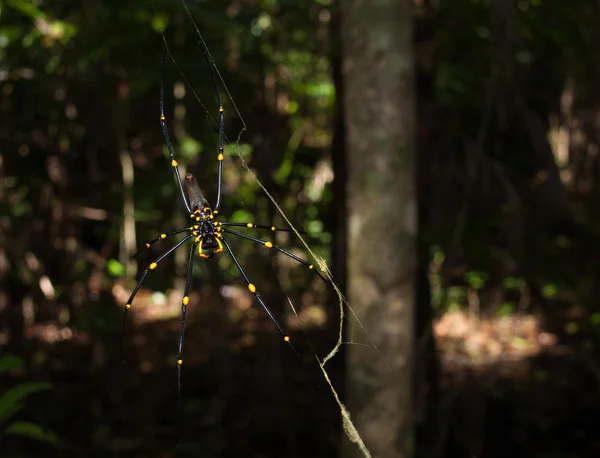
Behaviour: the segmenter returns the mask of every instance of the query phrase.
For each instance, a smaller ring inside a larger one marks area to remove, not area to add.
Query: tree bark
[[[348,161],[348,213],[349,301],[380,352],[355,345],[348,346],[347,403],[355,424],[372,456],[380,458],[412,456],[413,450],[413,434],[411,385],[414,324],[415,274],[417,266],[417,205],[415,183],[415,156],[412,22],[412,2],[405,0],[347,0],[341,3],[343,60]],[[350,341],[365,342],[365,334],[354,325],[350,331]],[[344,456],[359,456],[356,447],[344,444]]]

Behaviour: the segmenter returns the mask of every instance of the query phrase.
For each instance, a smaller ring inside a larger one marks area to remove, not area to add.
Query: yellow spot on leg
[[[265,242],[265,247],[270,248],[274,247],[272,246],[274,245],[270,242]]]
[[[254,226],[254,224],[252,223],[247,223],[247,227],[249,228],[253,228]]]
[[[146,247],[149,248],[151,246],[150,243],[146,243]]]
[[[182,359],[178,359],[177,362],[178,365],[182,365],[183,364],[183,360]]]
[[[248,289],[253,293],[257,292],[256,291],[256,286],[251,283],[249,284],[248,285]]]
[[[188,296],[184,296],[182,301],[183,305],[187,306],[189,302],[189,298]]]
[[[290,337],[288,336],[284,336],[284,340],[285,342],[289,342],[290,341]]]
[[[314,266],[312,264],[307,267],[312,270],[313,268],[314,270]]]
[[[178,165],[177,161],[173,159],[171,162],[172,167],[176,167]]]
[[[218,156],[218,160],[221,161],[224,159],[224,155],[221,153],[219,153]]]
[[[160,118],[161,121],[164,121],[166,119],[164,115],[161,115]]]
[[[156,268],[157,267],[157,263],[154,262],[150,264],[149,268],[152,270]]]
[[[126,309],[130,309],[131,308],[131,304],[127,303],[129,304],[126,304]]]
[[[274,226],[272,226],[271,229],[272,231],[276,231],[276,227]]]
[[[164,233],[160,235],[161,240],[162,239],[166,238],[166,233],[165,235]]]

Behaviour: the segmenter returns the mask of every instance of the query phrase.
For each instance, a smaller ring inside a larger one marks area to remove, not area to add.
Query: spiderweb
[[[353,320],[369,339],[369,346],[379,351],[373,340],[340,290],[324,258],[316,253],[309,245],[284,211],[248,165],[242,153],[240,145],[242,137],[247,130],[247,126],[219,70],[212,57],[200,30],[185,0],[180,0],[187,17],[191,23],[208,60],[238,119],[242,126],[234,142],[230,140],[225,133],[224,138],[226,142],[239,159],[243,168],[262,190],[305,248],[306,252],[314,259],[324,277],[328,279],[337,296],[339,313],[338,334],[336,342],[323,359],[313,352],[323,377],[338,407],[342,420],[343,429],[350,441],[356,444],[363,456],[371,458],[371,455],[340,397],[332,382],[326,367],[328,363],[339,351],[343,344],[351,344],[355,342],[343,342],[343,330],[346,319],[346,309],[351,315]],[[202,107],[210,123],[217,129],[218,125],[189,80],[179,66],[171,53],[163,30],[161,30],[162,39],[172,61],[196,100]],[[293,313],[300,319],[296,309],[288,298]]]

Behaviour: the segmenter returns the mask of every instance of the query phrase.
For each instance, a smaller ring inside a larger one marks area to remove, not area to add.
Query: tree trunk
[[[348,209],[349,301],[380,351],[373,355],[374,350],[355,345],[348,346],[348,372],[347,403],[354,422],[372,456],[379,458],[411,456],[413,451],[412,399],[411,392],[415,288],[417,219],[417,205],[415,185],[415,162],[412,23],[412,2],[405,0],[347,0],[342,3],[342,34],[348,161]],[[355,326],[350,331],[350,341],[365,342],[364,334]],[[345,456],[359,456],[356,447],[344,445]]]

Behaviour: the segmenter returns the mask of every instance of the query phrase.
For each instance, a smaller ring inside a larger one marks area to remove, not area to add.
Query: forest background
[[[187,251],[178,252],[149,277],[140,291],[124,334],[123,365],[120,347],[123,310],[139,270],[158,255],[160,247],[142,256],[140,267],[129,258],[148,238],[186,224],[159,123],[160,68],[164,35],[177,64],[167,63],[166,109],[182,173],[193,171],[211,200],[215,194],[216,98],[194,27],[179,2],[90,2],[11,0],[0,2],[0,446],[2,457],[37,456],[193,456],[336,456],[342,439],[340,414],[313,361],[324,356],[337,339],[337,301],[312,273],[241,240],[233,245],[244,266],[296,342],[309,335],[313,346],[300,345],[298,358],[282,344],[272,325],[247,292],[228,256],[196,264],[188,319],[181,413],[176,410],[175,356]],[[397,323],[398,329],[415,326],[414,387],[409,406],[416,430],[415,457],[476,456],[578,457],[600,455],[600,440],[593,426],[600,403],[598,275],[600,144],[600,3],[592,1],[417,0],[413,5],[411,58],[414,67],[417,199],[419,214],[416,323]],[[235,155],[238,151],[315,250],[327,259],[342,291],[346,291],[346,125],[343,114],[343,63],[340,5],[332,0],[189,1],[188,5],[228,90],[221,86],[226,112],[226,136],[235,144],[226,149],[223,214],[231,220],[286,224]],[[367,319],[367,332],[333,359],[329,368],[337,392],[346,393],[346,353],[378,339],[379,328]],[[275,241],[300,256],[303,247],[291,234],[279,234]],[[379,352],[368,347],[362,358],[381,365]],[[288,310],[288,297],[298,306],[300,320]]]

